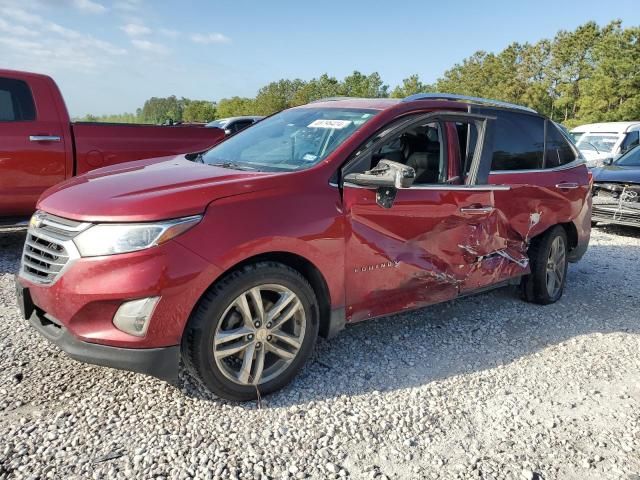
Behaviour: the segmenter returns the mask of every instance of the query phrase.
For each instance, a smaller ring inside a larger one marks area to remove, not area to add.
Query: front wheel
[[[222,398],[238,401],[250,400],[279,389],[291,381],[310,355],[318,335],[319,317],[316,297],[312,288],[304,277],[294,269],[275,262],[261,262],[243,268],[225,277],[206,293],[188,323],[182,342],[182,353],[185,364],[190,373],[212,392]]]
[[[523,278],[522,285],[523,298],[527,301],[544,305],[553,303],[561,298],[565,285],[568,266],[568,244],[565,230],[560,226],[555,226],[544,234],[534,239],[529,249],[529,254],[531,273]]]

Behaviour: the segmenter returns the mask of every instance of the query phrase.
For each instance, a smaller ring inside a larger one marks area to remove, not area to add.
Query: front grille
[[[55,216],[42,212],[36,212],[28,230],[23,252],[21,270],[22,274],[28,278],[39,283],[48,284],[53,283],[71,259],[78,256],[76,248],[72,241],[75,236],[90,226],[90,224],[67,219]]]
[[[69,254],[62,244],[42,237],[37,234],[30,231],[27,235],[22,262],[24,271],[44,283],[51,283],[57,276],[69,259]]]

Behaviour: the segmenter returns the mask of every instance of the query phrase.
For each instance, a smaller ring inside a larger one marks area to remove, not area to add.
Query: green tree
[[[206,100],[189,100],[184,107],[182,117],[184,122],[210,122],[216,118],[216,108],[214,103]]]
[[[340,93],[345,96],[354,97],[375,98],[388,97],[388,85],[385,85],[377,71],[367,76],[358,71],[354,71],[352,74],[344,78],[340,89]]]
[[[184,98],[179,99],[175,95],[165,98],[157,97],[153,97],[144,102],[142,109],[142,119],[148,123],[161,124],[170,121],[179,122],[177,121],[182,121],[184,104],[186,103]]]
[[[342,92],[340,83],[335,77],[331,77],[326,73],[317,78],[315,78],[305,83],[298,88],[292,99],[292,105],[302,105],[318,99],[340,96]]]
[[[397,86],[393,89],[391,93],[391,97],[396,98],[404,98],[411,95],[433,91],[433,86],[425,84],[420,80],[419,75],[413,74],[407,78],[403,79],[402,84]]]
[[[295,99],[298,91],[304,87],[305,82],[299,79],[290,80],[282,79],[275,82],[272,82],[259,90],[255,100],[255,114],[262,115],[269,115],[295,105]]]
[[[250,98],[236,96],[228,99],[222,99],[217,103],[216,110],[217,118],[224,118],[236,116],[251,115],[255,114],[255,100]]]

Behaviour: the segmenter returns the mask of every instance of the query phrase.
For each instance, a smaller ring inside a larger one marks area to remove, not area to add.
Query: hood
[[[598,153],[592,150],[580,150],[581,154],[585,159],[588,167],[592,168],[603,165],[604,160],[612,158],[615,159],[621,155],[616,155],[612,153],[608,153],[604,152]]]
[[[636,183],[640,184],[640,167],[631,167],[619,166],[614,164],[614,165],[600,167],[592,170],[594,181],[600,183],[606,182],[621,183]]]
[[[182,155],[163,160],[151,159],[138,161],[100,169],[71,179],[46,191],[38,202],[37,208],[62,217],[83,221],[117,222],[122,221],[149,221],[173,218],[203,213],[209,203],[221,198],[269,188],[263,181],[276,175],[272,173],[239,171],[188,161]]]

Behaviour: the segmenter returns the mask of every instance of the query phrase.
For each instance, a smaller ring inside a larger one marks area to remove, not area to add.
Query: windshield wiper
[[[249,166],[248,165],[235,162],[225,161],[226,162],[217,163],[213,163],[209,164],[209,165],[232,169],[241,170],[256,170],[256,168]]]

